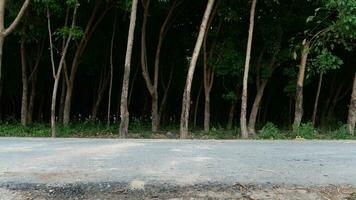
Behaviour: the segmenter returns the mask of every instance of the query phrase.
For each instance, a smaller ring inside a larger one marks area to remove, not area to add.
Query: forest
[[[341,135],[348,138],[355,134],[356,108],[356,0],[151,0],[0,0],[0,136],[16,136],[32,132],[37,136],[64,136],[65,130],[101,133],[109,132],[120,138],[130,137],[132,132],[175,133],[180,139],[191,138],[193,134],[229,134],[236,138],[276,138],[281,135],[307,138],[315,133]]]

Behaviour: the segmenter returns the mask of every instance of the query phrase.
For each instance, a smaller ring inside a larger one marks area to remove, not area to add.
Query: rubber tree
[[[204,38],[205,34],[206,36],[207,25],[213,8],[215,0],[209,0],[203,17],[195,47],[193,52],[188,70],[182,101],[182,106],[180,124],[180,138],[183,139],[187,138],[188,134],[189,119],[190,107],[191,90],[192,82],[198,57],[201,49]]]
[[[329,71],[337,69],[343,64],[343,61],[338,57],[332,54],[327,48],[323,48],[314,59],[311,59],[311,68],[317,72],[319,74],[318,83],[315,99],[314,104],[312,118],[312,123],[315,127],[316,123],[317,115],[319,100],[322,85],[323,81],[323,76]]]
[[[151,109],[152,125],[151,127],[153,132],[158,131],[160,124],[159,99],[158,88],[159,80],[159,76],[160,58],[162,46],[168,30],[171,24],[174,11],[178,6],[182,2],[178,0],[174,0],[162,25],[161,26],[158,38],[154,63],[153,76],[153,82],[150,76],[148,65],[147,56],[146,38],[147,26],[149,11],[150,0],[143,0],[143,19],[141,31],[141,60],[142,74],[144,78],[147,88],[151,97]]]
[[[241,100],[241,110],[240,119],[241,137],[245,139],[248,138],[248,133],[246,116],[247,106],[247,97],[248,93],[247,89],[248,85],[248,77],[250,65],[251,52],[253,35],[255,13],[255,11],[257,0],[252,0],[252,3],[250,13],[249,27],[246,54],[244,70],[243,82],[243,86]]]
[[[348,126],[348,130],[351,135],[353,135],[355,134],[355,130],[356,114],[356,72],[354,76],[353,87],[351,97],[349,108],[348,115],[348,121],[347,119]]]
[[[220,1],[218,1],[215,6],[212,13],[207,26],[209,28],[208,29],[204,38],[203,45],[203,65],[204,67],[203,72],[204,94],[205,98],[204,107],[204,131],[207,132],[210,130],[210,95],[214,81],[214,78],[215,74],[212,65],[208,61],[212,59],[217,42],[220,30],[221,31],[223,20],[220,20],[218,25],[216,29],[217,29],[217,31],[216,35],[213,40],[209,50],[207,49],[207,45],[209,33],[209,30],[213,29],[212,24],[213,21],[217,12],[218,7]]]
[[[76,0],[72,3],[74,4],[69,4],[74,7],[72,16],[70,29],[66,38],[64,47],[61,52],[61,56],[58,64],[55,64],[54,49],[53,38],[53,34],[51,24],[51,14],[50,10],[47,5],[47,24],[49,39],[49,46],[52,71],[52,75],[54,80],[52,93],[51,108],[51,133],[52,137],[56,137],[56,106],[58,87],[61,74],[65,61],[70,44],[73,38],[73,36],[76,30],[76,26],[77,16],[79,4],[77,0]]]
[[[3,77],[2,73],[3,69],[2,63],[3,65],[3,49],[5,38],[12,33],[17,26],[21,20],[30,3],[30,0],[25,0],[15,19],[13,20],[7,28],[5,28],[5,16],[6,4],[6,0],[0,0],[0,102],[1,100],[3,91]]]
[[[96,0],[95,5],[85,26],[81,39],[76,47],[74,55],[71,64],[67,68],[67,65],[64,66],[64,71],[66,86],[66,91],[64,107],[63,114],[63,123],[66,127],[69,124],[70,120],[71,107],[73,90],[74,88],[74,84],[78,68],[80,63],[80,59],[81,59],[87,47],[88,43],[92,37],[95,31],[106,15],[111,8],[115,5],[115,1],[109,1],[105,2],[104,8],[100,13],[99,11],[103,3],[103,0]]]
[[[132,5],[131,12],[129,29],[127,46],[126,51],[125,63],[124,70],[123,80],[121,94],[120,115],[121,122],[120,123],[120,131],[119,129],[120,138],[125,138],[128,132],[129,120],[128,99],[128,94],[130,77],[131,63],[132,51],[134,39],[135,26],[136,22],[137,12],[137,8],[138,0],[132,0]]]
[[[353,49],[347,44],[352,42],[356,36],[354,29],[356,28],[356,23],[354,23],[354,9],[356,5],[356,2],[352,0],[338,1],[327,0],[327,1],[322,2],[322,6],[316,9],[314,15],[310,16],[306,19],[306,23],[314,23],[312,29],[305,31],[305,37],[302,43],[301,52],[301,58],[296,87],[296,96],[294,120],[293,125],[293,129],[296,130],[299,128],[303,114],[303,85],[307,61],[310,51],[315,51],[319,54],[322,53],[320,49],[324,49],[329,45],[331,49],[335,46],[338,45],[348,50]],[[333,14],[333,18],[327,17]],[[319,10],[325,11],[320,14]],[[322,20],[322,25],[319,21]]]

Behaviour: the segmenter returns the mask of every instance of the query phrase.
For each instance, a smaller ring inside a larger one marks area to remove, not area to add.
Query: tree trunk
[[[64,103],[63,116],[63,124],[64,126],[68,126],[70,121],[70,116],[71,102],[73,90],[73,86],[71,80],[68,85],[67,84],[65,99]]]
[[[95,121],[96,121],[98,112],[99,109],[105,92],[107,88],[109,81],[110,73],[107,73],[105,67],[102,71],[101,77],[99,83],[99,85],[97,91],[96,98],[95,98],[92,110],[92,120]]]
[[[117,22],[117,12],[116,10],[113,25],[113,29],[112,34],[110,48],[110,76],[109,87],[108,98],[107,115],[107,128],[109,128],[110,124],[111,106],[112,90],[113,80],[114,66],[113,62],[114,50],[114,45],[115,37]]]
[[[58,119],[59,117],[59,122],[63,123],[64,106],[65,102],[66,88],[66,86],[65,77],[62,78],[61,94],[60,101],[59,110]]]
[[[32,124],[33,122],[33,114],[35,101],[36,93],[37,77],[37,70],[32,73],[34,73],[31,82],[31,90],[29,98],[28,109],[27,122],[28,124]]]
[[[22,82],[22,92],[21,111],[21,123],[24,127],[25,126],[27,125],[27,121],[28,111],[27,113],[28,105],[28,88],[27,69],[26,52],[25,45],[25,41],[26,40],[22,39],[21,44],[21,56]]]
[[[356,113],[356,72],[355,74],[353,83],[353,87],[351,97],[349,108],[348,117],[348,129],[350,134],[353,135],[354,135],[355,131]]]
[[[262,82],[258,89],[254,102],[252,108],[249,119],[248,128],[248,132],[253,135],[257,134],[256,133],[256,127],[255,129],[257,116],[260,106],[261,102],[264,92],[266,86],[268,81],[266,80],[262,80]]]
[[[228,130],[231,130],[233,126],[233,123],[235,111],[236,103],[234,102],[232,102],[230,107],[229,112],[227,127]]]
[[[188,134],[189,116],[190,109],[191,87],[194,73],[197,61],[201,48],[205,34],[206,34],[207,26],[208,21],[214,4],[214,0],[209,0],[206,8],[200,29],[196,44],[193,53],[189,67],[185,86],[182,103],[182,108],[180,126],[180,138],[183,139],[187,138]]]
[[[209,58],[208,57],[207,46],[207,42],[210,28],[214,18],[220,1],[218,1],[209,19],[206,32],[203,43],[203,63],[204,67],[203,71],[204,89],[205,100],[204,105],[204,131],[207,132],[210,130],[210,95],[213,83],[214,77],[214,73],[212,67],[208,64],[208,59],[213,57],[213,50],[215,47],[218,38],[216,37],[213,42],[209,51]],[[220,21],[217,32],[219,33],[221,26],[223,21]]]
[[[69,47],[69,45],[72,39],[72,33],[69,34],[61,53],[61,57],[58,65],[58,69],[56,71],[54,60],[53,45],[52,38],[51,23],[49,10],[47,7],[47,21],[49,38],[50,48],[50,53],[52,69],[52,74],[54,79],[54,83],[52,92],[51,109],[51,133],[52,137],[56,137],[56,103],[58,87],[59,81],[63,66],[64,66],[65,62],[66,55]],[[79,4],[76,0],[73,14],[71,28],[74,28],[76,24],[77,12]]]
[[[0,81],[2,78],[2,71],[3,51],[3,46],[6,35],[7,36],[13,32],[13,31],[19,23],[25,12],[30,3],[30,0],[25,0],[25,2],[23,3],[21,8],[16,17],[9,26],[10,27],[5,28],[5,24],[4,22],[5,18],[5,14],[6,0],[0,0]]]
[[[28,105],[28,109],[27,111],[28,113],[27,118],[27,122],[28,124],[32,124],[33,122],[33,114],[35,102],[36,93],[36,89],[38,77],[38,73],[39,71],[38,69],[43,53],[45,42],[46,41],[42,40],[41,43],[39,43],[35,62],[33,66],[31,63],[30,68],[31,72],[28,78],[28,82],[32,83],[31,84],[31,88]]]
[[[243,88],[241,100],[241,114],[240,119],[241,133],[241,137],[245,139],[248,138],[248,134],[246,118],[247,102],[247,92],[249,68],[252,43],[254,24],[255,11],[257,0],[253,0],[252,3],[250,14],[249,30],[247,46],[246,55],[245,65],[244,67]]]
[[[43,119],[43,113],[45,101],[45,97],[43,96],[41,96],[38,109],[37,119],[38,121],[42,121]]]
[[[138,0],[132,0],[132,6],[131,13],[129,30],[127,47],[125,60],[125,64],[123,80],[121,96],[120,115],[121,120],[120,125],[120,138],[125,138],[128,132],[129,120],[128,102],[127,100],[128,94],[129,82],[131,63],[132,50],[134,38],[134,33],[136,21],[137,6]]]
[[[296,88],[296,93],[295,112],[293,126],[293,130],[295,130],[299,128],[302,119],[303,113],[303,88],[305,72],[306,65],[309,51],[309,42],[307,41],[303,41],[303,46],[301,54],[301,63],[300,63],[298,76]]]
[[[322,83],[323,77],[323,73],[320,73],[319,75],[319,79],[317,91],[315,99],[313,112],[312,119],[312,123],[314,127],[316,123],[316,121],[318,106],[319,99]]]
[[[105,16],[107,12],[111,9],[114,4],[115,3],[110,3],[103,11],[98,17],[97,13],[99,9],[102,2],[102,0],[98,0],[93,10],[89,19],[82,37],[75,52],[71,66],[70,73],[68,81],[66,95],[64,110],[63,119],[63,125],[66,126],[69,124],[70,120],[71,104],[72,96],[74,85],[76,75],[79,64],[80,59],[82,56],[88,44],[88,42],[96,29]],[[64,72],[68,74],[69,74],[69,72]]]
[[[194,116],[193,127],[196,128],[197,122],[197,118],[199,105],[201,93],[203,85],[201,85],[198,92],[194,108],[195,109],[194,112]]]
[[[173,78],[174,66],[172,66],[170,71],[169,78],[167,84],[164,83],[163,79],[161,79],[162,81],[162,86],[164,91],[163,98],[162,98],[159,110],[159,116],[160,124],[163,123],[163,118],[162,116],[163,114],[166,110],[167,101],[169,92]]]
[[[344,98],[345,98],[349,91],[350,90],[352,89],[352,85],[351,87],[346,87],[346,89],[345,90],[345,86],[344,88],[345,82],[341,82],[335,93],[333,96],[332,101],[329,107],[326,117],[326,121],[328,122],[333,119],[335,112],[334,112],[338,102]]]
[[[3,72],[2,67],[3,52],[4,40],[5,38],[0,34],[0,102],[2,98],[3,86],[3,81],[2,70]]]

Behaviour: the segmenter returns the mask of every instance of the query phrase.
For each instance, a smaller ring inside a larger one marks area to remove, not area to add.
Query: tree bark
[[[255,125],[256,127],[256,121],[261,102],[264,92],[265,88],[267,84],[268,80],[262,80],[262,82],[259,87],[257,91],[257,92],[252,108],[249,119],[248,126],[248,130],[249,134],[254,135],[256,134],[256,130]]]
[[[103,70],[101,78],[97,91],[97,95],[94,102],[92,110],[92,120],[95,121],[96,121],[97,117],[97,114],[101,103],[104,95],[104,93],[108,85],[109,81],[110,74],[107,74],[106,71],[107,70]]]
[[[240,119],[241,133],[241,137],[245,139],[248,138],[248,132],[246,119],[247,101],[247,95],[248,78],[249,70],[250,58],[252,43],[253,35],[254,23],[255,11],[257,0],[253,0],[252,2],[250,14],[249,30],[247,46],[245,64],[244,68],[243,87],[242,95],[241,100],[241,112]]]
[[[28,105],[28,86],[27,69],[26,52],[25,45],[25,41],[23,38],[21,41],[21,52],[20,50],[21,56],[21,60],[22,78],[22,92],[21,111],[21,122],[22,126],[26,126],[27,125],[27,121],[28,111],[27,113]]]
[[[196,128],[197,122],[197,118],[199,105],[201,93],[203,86],[202,84],[199,88],[199,89],[196,100],[194,108],[194,116],[193,127]]]
[[[214,0],[209,0],[206,8],[200,29],[196,44],[193,53],[189,67],[182,101],[182,108],[180,126],[180,138],[183,139],[187,138],[188,134],[189,118],[190,107],[191,89],[192,81],[197,61],[201,48],[205,34],[206,34],[207,26],[208,21],[214,4]]]
[[[63,123],[63,119],[64,107],[65,102],[66,88],[66,82],[65,77],[62,78],[61,93],[60,101],[59,110],[58,119],[60,123]]]
[[[6,0],[0,0],[0,81],[2,78],[2,70],[3,46],[5,38],[6,37],[13,32],[13,31],[19,23],[23,16],[26,10],[30,3],[30,0],[25,0],[25,1],[22,6],[16,17],[9,26],[8,28],[5,28],[5,24],[4,22],[5,18],[5,14]]]
[[[52,137],[56,137],[56,104],[57,94],[60,76],[64,65],[67,52],[70,43],[72,39],[72,33],[70,32],[64,46],[64,49],[62,49],[61,56],[58,66],[57,71],[54,61],[53,45],[52,38],[51,22],[50,17],[50,13],[48,9],[47,10],[47,21],[49,38],[50,48],[50,53],[52,69],[52,72],[54,80],[53,88],[52,92],[51,109],[51,133]],[[76,0],[73,14],[71,28],[74,28],[76,24],[77,12],[79,4]]]
[[[256,134],[256,127],[255,129],[256,124],[257,116],[260,109],[261,101],[264,94],[264,91],[270,77],[267,77],[261,80],[260,71],[261,64],[265,49],[263,49],[258,60],[256,72],[256,86],[257,92],[251,111],[248,124],[248,130],[249,134],[254,135]],[[276,62],[276,57],[280,50],[276,50],[278,51],[275,51],[269,64],[270,75],[272,76],[273,73],[277,67]]]
[[[316,121],[318,106],[319,99],[322,83],[323,77],[323,73],[320,73],[319,75],[319,79],[317,91],[315,99],[313,112],[312,119],[312,123],[314,127],[316,125]]]
[[[214,49],[217,42],[218,36],[213,41],[209,51],[209,55],[208,56],[207,47],[207,42],[210,28],[213,21],[215,17],[217,10],[217,9],[220,2],[219,0],[212,12],[212,13],[207,25],[207,30],[204,38],[203,45],[204,69],[203,71],[204,89],[205,100],[204,105],[204,131],[207,132],[210,130],[210,95],[214,80],[214,73],[212,68],[208,63],[208,59],[212,59]],[[217,34],[219,34],[222,24],[223,21],[221,20],[218,26],[217,30]]]
[[[228,119],[227,128],[229,130],[231,130],[233,126],[235,111],[237,102],[236,102],[237,100],[241,98],[241,93],[240,89],[241,89],[239,84],[238,83],[235,87],[235,91],[236,101],[233,101],[231,102],[231,106],[230,106]]]
[[[296,88],[296,93],[295,112],[293,126],[293,130],[295,130],[299,128],[302,119],[303,113],[303,88],[305,72],[306,65],[309,52],[309,42],[307,41],[303,41],[303,46],[301,54],[301,62],[299,66],[299,70]]]
[[[96,29],[105,16],[107,12],[111,9],[114,4],[113,2],[109,3],[109,4],[99,16],[97,16],[97,13],[103,0],[98,0],[93,10],[89,19],[82,37],[75,52],[71,66],[70,73],[70,75],[69,72],[65,72],[65,73],[69,74],[69,80],[68,78],[67,85],[66,96],[63,117],[63,125],[66,126],[68,125],[70,121],[70,117],[71,105],[72,96],[76,74],[79,64],[80,59],[82,56],[88,44],[88,42]]]
[[[174,1],[163,24],[161,26],[156,50],[154,68],[154,72],[153,83],[150,77],[147,60],[146,35],[148,11],[150,0],[144,0],[143,3],[144,10],[142,28],[141,33],[141,59],[142,73],[148,90],[151,96],[151,101],[152,105],[151,106],[152,128],[152,132],[157,132],[159,128],[160,124],[159,109],[159,98],[158,89],[159,69],[160,57],[162,45],[164,41],[171,18],[174,10],[178,6],[177,0]]]
[[[125,64],[123,80],[121,96],[120,115],[121,120],[120,125],[120,138],[125,138],[128,132],[129,121],[128,100],[127,102],[128,95],[129,79],[130,75],[131,63],[132,50],[134,38],[134,33],[136,21],[137,6],[138,0],[132,0],[132,4],[130,22],[129,30],[127,47],[125,60]]]
[[[31,85],[31,89],[29,98],[28,102],[28,106],[27,113],[28,113],[27,118],[27,124],[32,124],[33,122],[33,114],[35,102],[36,92],[36,90],[38,75],[39,70],[38,69],[43,53],[45,41],[43,39],[38,45],[38,47],[36,55],[35,64],[31,63],[30,68],[30,74],[28,77],[28,81]]]
[[[114,65],[113,61],[114,51],[114,46],[116,30],[117,22],[117,12],[116,10],[113,25],[113,29],[112,34],[110,48],[110,76],[109,87],[108,98],[107,115],[107,128],[109,128],[110,124],[111,106],[112,91],[113,81]]]
[[[235,113],[236,103],[234,102],[232,102],[230,107],[229,112],[227,127],[228,130],[231,130],[233,126],[234,115]]]
[[[166,110],[167,102],[168,98],[169,90],[170,89],[173,78],[174,66],[172,66],[170,72],[168,82],[165,84],[162,78],[162,87],[164,91],[163,98],[162,98],[159,110],[159,116],[160,124],[163,123],[163,114]]]
[[[353,135],[355,134],[355,130],[356,114],[356,72],[354,76],[353,87],[351,97],[349,108],[348,117],[348,121],[347,119],[348,125],[348,130],[351,135]]]

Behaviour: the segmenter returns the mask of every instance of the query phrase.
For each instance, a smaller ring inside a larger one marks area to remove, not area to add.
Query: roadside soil
[[[81,184],[54,185],[28,184],[11,184],[0,186],[0,200],[59,200],[68,199],[73,200],[86,199],[90,200],[107,199],[126,199],[130,200],[139,199],[154,199],[187,200],[195,199],[199,200],[212,199],[229,199],[258,200],[256,199],[271,200],[279,199],[288,200],[337,200],[341,199],[350,200],[356,200],[356,187],[342,186],[306,187],[267,184],[261,185],[245,184],[237,183],[233,185],[209,184],[205,184],[186,186],[158,185],[131,185],[119,183],[93,183]]]

